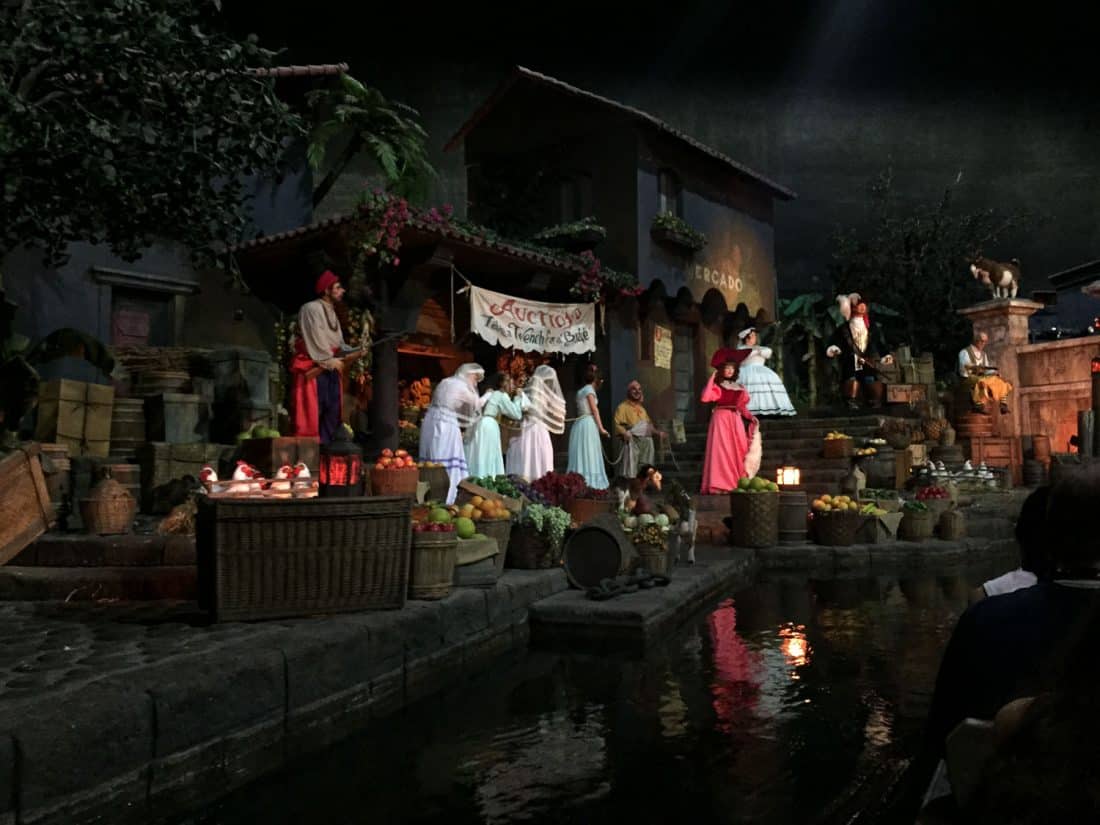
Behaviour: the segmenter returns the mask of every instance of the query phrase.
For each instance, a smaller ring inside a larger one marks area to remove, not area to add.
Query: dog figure
[[[989,288],[994,299],[1005,298],[1016,298],[1018,290],[1020,277],[1019,260],[1013,259],[1008,263],[1003,263],[983,257],[979,257],[970,262],[970,270],[974,278]]]

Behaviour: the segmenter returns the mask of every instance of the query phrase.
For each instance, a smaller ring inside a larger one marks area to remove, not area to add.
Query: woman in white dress
[[[419,454],[420,461],[429,461],[441,464],[447,471],[450,482],[447,503],[452,505],[456,499],[457,485],[469,475],[463,440],[462,430],[468,429],[476,423],[480,408],[484,402],[477,394],[477,385],[484,377],[485,371],[479,364],[470,363],[460,366],[453,376],[442,380],[434,390],[430,407],[426,413],[421,426]]]
[[[520,404],[523,410],[523,417],[520,434],[509,445],[507,456],[507,471],[530,482],[537,480],[554,469],[554,453],[550,434],[561,435],[565,430],[566,404],[555,369],[547,365],[541,365],[535,369],[520,397]]]
[[[750,349],[751,353],[740,363],[739,381],[749,393],[750,401],[747,409],[757,416],[787,416],[796,415],[796,411],[790,400],[789,395],[780,377],[764,363],[772,356],[772,350],[767,347],[758,346],[758,335],[755,328],[750,327],[739,332],[739,350]]]

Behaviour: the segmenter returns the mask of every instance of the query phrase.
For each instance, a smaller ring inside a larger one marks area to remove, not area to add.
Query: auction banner
[[[491,344],[531,352],[579,354],[595,350],[596,305],[592,303],[582,304],[547,303],[518,298],[476,287],[470,286],[473,332]]]

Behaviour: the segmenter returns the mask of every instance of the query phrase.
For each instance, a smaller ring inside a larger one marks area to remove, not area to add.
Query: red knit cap
[[[339,283],[339,278],[331,270],[327,270],[318,277],[315,286],[315,294],[322,295],[334,284]]]

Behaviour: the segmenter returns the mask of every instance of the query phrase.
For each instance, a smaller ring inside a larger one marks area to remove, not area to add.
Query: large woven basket
[[[849,438],[839,438],[835,439],[823,439],[822,457],[831,459],[849,457],[853,455],[854,450],[853,439]]]
[[[955,541],[966,537],[966,519],[963,513],[957,510],[950,510],[941,514],[938,521],[938,527],[939,537],[944,540]]]
[[[543,569],[552,567],[555,561],[549,543],[532,527],[518,524],[511,532],[511,537],[508,545],[505,563],[506,567],[517,569]]]
[[[730,542],[737,546],[757,548],[777,546],[779,539],[779,501],[780,497],[778,492],[755,492],[737,493],[730,493],[730,509],[731,517]]]
[[[912,541],[922,541],[932,538],[936,523],[937,515],[931,510],[923,511],[905,511],[903,518],[899,526],[898,537],[903,540]]]
[[[137,511],[137,501],[122,485],[108,476],[98,483],[87,498],[80,501],[80,512],[88,533],[103,535],[123,534],[129,532]]]
[[[454,532],[447,533],[413,533],[409,579],[409,598],[419,600],[433,600],[445,598],[452,591],[457,547],[457,537]]]
[[[197,551],[200,603],[219,620],[258,619],[405,606],[408,582],[411,533],[410,502],[406,497],[366,498],[318,498],[285,500],[207,499],[200,501],[197,522]]]
[[[382,469],[372,466],[370,481],[371,491],[374,496],[389,496],[415,498],[420,477],[420,468]]]
[[[865,520],[858,512],[852,511],[842,512],[818,512],[814,514],[813,521],[814,536],[817,543],[826,546],[848,546],[852,545],[859,530]]]

